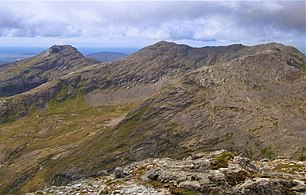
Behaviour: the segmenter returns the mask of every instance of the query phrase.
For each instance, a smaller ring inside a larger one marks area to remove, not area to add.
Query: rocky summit
[[[247,46],[239,44],[226,46],[194,48],[186,45],[162,41],[141,49],[137,52],[115,61],[101,63],[89,60],[71,46],[54,46],[34,57],[0,67],[0,194],[21,194],[38,191],[51,185],[50,193],[57,193],[64,189],[73,190],[77,184],[80,190],[120,190],[128,195],[129,186],[133,186],[136,194],[142,190],[152,194],[165,193],[181,194],[180,190],[201,193],[211,192],[232,194],[243,193],[247,194],[249,189],[262,194],[303,193],[303,186],[305,181],[304,162],[306,158],[306,60],[305,55],[293,47],[275,43]],[[227,160],[218,161],[219,153],[206,152],[225,150]],[[106,173],[112,173],[116,168],[117,178]],[[111,185],[103,182],[110,179]],[[93,185],[85,184],[88,179]],[[140,171],[135,175],[130,173]]]
[[[28,195],[41,194],[144,194],[153,195],[158,194],[162,195],[169,194],[191,195],[202,194],[235,194],[239,195],[262,194],[306,194],[305,176],[306,172],[306,162],[301,162],[285,159],[253,161],[247,158],[239,156],[235,156],[230,152],[221,150],[210,153],[202,153],[194,154],[182,160],[176,160],[168,158],[159,158],[147,159],[140,162],[136,162],[124,167],[117,167],[112,174],[107,174],[99,177],[83,179],[72,182],[65,186],[53,186],[49,188],[28,194]]]

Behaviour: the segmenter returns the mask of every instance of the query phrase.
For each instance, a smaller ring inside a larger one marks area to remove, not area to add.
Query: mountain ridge
[[[170,43],[162,41],[150,46],[146,47],[124,59],[108,63],[103,63],[96,65],[91,68],[85,68],[84,71],[78,70],[76,74],[72,72],[65,77],[59,79],[61,80],[82,82],[83,86],[79,86],[85,93],[89,93],[89,98],[88,99],[93,101],[92,104],[97,105],[97,101],[101,101],[100,94],[102,94],[102,98],[105,97],[103,90],[110,87],[122,88],[127,87],[137,86],[150,83],[155,83],[163,78],[168,79],[174,75],[180,77],[189,71],[194,70],[202,66],[212,65],[218,63],[222,63],[227,62],[242,55],[253,55],[260,50],[267,50],[270,52],[283,52],[280,49],[274,46],[279,46],[283,48],[288,48],[290,52],[293,48],[274,43],[268,44],[264,44],[252,47],[240,45],[234,45],[219,47],[212,47],[214,51],[211,51],[211,47],[204,47],[204,55],[202,50],[197,48],[192,48],[186,45],[177,45],[174,43]],[[305,69],[305,62],[302,61],[301,57],[295,58],[288,56],[286,60],[293,64],[298,68]],[[181,57],[182,53],[186,53],[190,49],[196,50],[191,52],[191,56],[185,57]],[[234,52],[226,53],[222,54],[222,49],[231,51],[231,48],[234,48]],[[166,47],[169,53],[165,52],[159,47]],[[177,48],[171,51],[170,47],[177,47]],[[157,90],[153,90],[149,95],[151,95]],[[77,83],[72,83],[73,87],[77,85]],[[130,66],[131,63],[134,67],[124,67],[126,66]],[[90,81],[96,79],[95,83]],[[270,50],[272,46],[275,50]],[[159,51],[158,53],[154,52],[154,50]],[[293,52],[298,52],[297,50],[293,50]]]
[[[256,159],[265,157],[274,158],[279,155],[284,155],[289,158],[302,158],[306,156],[304,151],[305,125],[306,93],[305,56],[294,48],[274,43],[255,46],[234,45],[221,47],[192,48],[186,45],[164,42],[158,42],[122,59],[116,61],[91,65],[68,73],[29,91],[0,100],[0,120],[6,128],[14,130],[14,125],[23,128],[22,123],[32,125],[35,116],[53,124],[53,133],[47,135],[53,137],[60,136],[68,138],[75,129],[69,125],[74,116],[83,116],[85,121],[79,119],[84,125],[77,126],[81,132],[90,131],[91,137],[79,137],[80,144],[72,147],[64,141],[65,150],[56,148],[49,152],[39,143],[47,138],[39,136],[46,134],[40,124],[34,123],[36,133],[29,135],[24,131],[14,133],[30,137],[31,141],[19,139],[20,143],[16,143],[14,134],[6,133],[2,135],[7,137],[6,145],[0,147],[4,155],[0,160],[15,167],[14,172],[7,166],[0,168],[0,172],[7,180],[0,180],[0,189],[5,192],[28,192],[55,183],[63,183],[76,179],[98,174],[104,169],[111,170],[118,166],[152,157],[163,157],[182,158],[193,152],[201,152],[225,149]],[[95,117],[103,116],[104,111],[117,122],[110,126],[103,126]],[[18,167],[20,159],[29,162],[33,160],[33,168]],[[32,159],[27,157],[36,152],[40,155],[34,155]],[[90,129],[89,124],[98,128]],[[94,120],[85,117],[83,112]],[[132,105],[126,108],[127,103]],[[9,142],[15,143],[12,147]]]

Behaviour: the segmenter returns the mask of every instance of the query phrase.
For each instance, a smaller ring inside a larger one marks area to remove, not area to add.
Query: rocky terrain
[[[235,156],[230,152],[222,150],[210,153],[202,153],[194,154],[182,160],[176,160],[168,158],[159,158],[148,159],[123,167],[117,167],[113,174],[92,178],[83,179],[72,182],[65,186],[53,186],[49,188],[29,194],[99,194],[158,194],[162,195],[169,194],[189,195],[196,194],[243,194],[247,195],[254,194],[306,194],[306,162],[300,162],[281,158],[270,162],[267,158],[260,161],[252,161],[247,158],[239,156]]]
[[[50,69],[50,75],[56,75],[33,89],[25,88],[20,89],[19,94],[0,98],[0,175],[0,193],[13,193],[17,194],[35,191],[51,185],[63,185],[75,180],[93,176],[99,176],[118,167],[150,158],[166,158],[181,159],[193,153],[212,151],[224,149],[254,160],[263,158],[274,159],[281,155],[288,159],[306,160],[306,114],[306,91],[305,56],[293,47],[275,43],[254,46],[232,45],[228,46],[195,48],[162,41],[142,49],[135,53],[117,61],[79,66],[78,61],[89,61],[80,55],[74,59],[70,70],[55,72],[61,63]],[[70,46],[63,46],[64,50],[59,50],[56,56],[68,56],[65,50]],[[4,67],[3,71],[10,70],[11,64]],[[36,70],[38,65],[34,63],[30,69]],[[39,56],[50,52],[51,48]],[[265,182],[264,179],[257,182]]]

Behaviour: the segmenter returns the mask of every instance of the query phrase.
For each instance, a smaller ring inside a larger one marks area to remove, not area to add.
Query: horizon
[[[0,44],[0,54],[8,48],[22,50],[29,48],[36,49],[40,49],[41,52],[50,48],[56,45],[63,46],[65,45],[74,47],[82,53],[85,54],[90,54],[93,52],[89,52],[85,51],[85,53],[84,53],[80,51],[89,49],[90,50],[94,50],[98,52],[120,52],[126,54],[130,54],[136,52],[141,49],[148,46],[153,45],[159,42],[166,41],[164,42],[174,43],[180,45],[186,45],[195,48],[212,47],[216,46],[220,46],[241,45],[250,47],[262,44],[269,44],[271,43],[282,44],[286,46],[292,46],[299,50],[299,51],[305,55],[306,51],[302,51],[298,48],[293,45],[281,43],[282,42],[275,42],[273,41],[269,42],[265,42],[254,44],[250,44],[236,43],[221,45],[211,45],[195,46],[185,43],[178,42],[174,41],[163,40],[159,40],[150,44],[145,45],[142,47],[129,47],[125,46],[119,47],[121,46],[113,47],[109,46],[107,47],[92,45],[94,46],[88,46],[90,45],[84,46],[79,46],[71,44],[51,44],[47,46],[31,46],[33,45],[21,46],[18,45],[14,46],[1,46]],[[127,51],[128,52],[123,52],[123,50]]]
[[[45,46],[0,46],[0,65],[1,65],[24,59],[35,56],[44,51],[55,45],[60,45],[58,44],[51,44],[53,45]],[[130,55],[134,53],[143,48],[129,47],[104,47],[92,46],[80,47],[73,45],[71,45],[67,44],[75,48],[81,53],[86,56],[92,54],[94,54],[104,52],[116,52],[128,55]],[[207,45],[200,47],[193,47],[192,45],[184,44],[194,48],[198,48],[214,46],[215,45]],[[268,42],[266,43],[258,43],[260,44],[279,43],[275,42]],[[297,49],[306,56],[306,52],[301,51],[298,47]],[[248,45],[242,44],[240,45],[249,46],[255,46],[253,45]],[[159,42],[165,40],[161,40],[154,43],[152,44],[155,44]],[[178,44],[181,44],[174,41],[169,41]],[[230,44],[228,45],[222,45],[225,46],[233,45],[235,44]],[[148,46],[150,45],[146,45],[144,47]],[[239,43],[234,43],[237,44],[241,44]],[[66,44],[61,44],[64,45],[68,45]],[[254,44],[257,45],[259,44]]]
[[[13,52],[15,52],[11,50],[17,50],[20,52],[31,53],[31,50],[36,50],[38,52],[42,52],[50,48],[55,45],[57,45],[62,46],[67,45],[71,46],[75,48],[83,54],[89,54],[93,53],[90,51],[105,52],[120,52],[126,54],[130,54],[142,48],[130,47],[105,47],[91,46],[93,47],[87,46],[83,47],[85,46],[78,47],[73,45],[65,44],[52,44],[54,45],[44,46],[0,46],[0,54],[8,54]],[[29,51],[29,52],[26,51],[30,50]],[[83,50],[84,52],[84,53],[82,52]]]
[[[40,1],[21,1],[17,2],[7,1],[0,1],[0,16],[0,47],[49,47],[56,44],[63,45],[67,44],[79,48],[84,47],[119,48],[142,48],[162,40],[189,45],[193,47],[216,46],[236,44],[241,44],[249,46],[271,42],[275,42],[296,47],[305,55],[305,1],[260,1],[213,1],[132,1],[78,1],[73,3],[69,2],[50,1],[46,2]]]
[[[39,46],[0,46],[0,65],[32,57],[37,55],[53,46],[53,45],[45,47]],[[71,46],[76,48],[79,52],[86,56],[90,54],[93,54],[101,52],[117,52],[129,55],[139,50],[139,48],[117,47],[76,47],[72,45]]]
[[[8,46],[6,47],[0,46],[0,66],[4,64],[10,63],[35,56],[53,46],[53,45],[45,47],[40,46],[34,47],[36,46]],[[70,46],[74,47],[81,53],[85,56],[93,54],[95,54],[103,52],[116,52],[128,55],[130,55],[143,48],[119,47],[78,47],[71,45]],[[302,54],[306,55],[306,53],[302,51],[301,51],[297,48]],[[246,46],[253,46],[251,45],[243,45]],[[274,42],[269,42],[272,43],[276,43]],[[148,46],[147,44],[145,47]],[[201,47],[196,47],[199,48]]]

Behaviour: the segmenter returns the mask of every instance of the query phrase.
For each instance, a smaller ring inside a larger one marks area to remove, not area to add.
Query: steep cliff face
[[[74,48],[70,46],[61,46],[55,45],[38,55],[31,58],[15,62],[15,63],[5,65],[0,67],[0,97],[13,95],[27,91],[36,87],[53,79],[55,79],[68,73],[91,65],[93,61],[87,59],[80,53]]]
[[[58,184],[91,175],[99,175],[104,168],[110,170],[119,165],[152,157],[166,157],[181,158],[190,153],[220,149],[226,149],[255,159],[265,157],[272,159],[279,155],[302,159],[306,157],[305,147],[306,95],[305,56],[294,48],[275,43],[253,46],[234,45],[221,47],[210,47],[196,48],[162,41],[142,49],[134,54],[117,61],[97,64],[78,69],[70,69],[61,77],[54,76],[52,80],[23,93],[10,97],[0,99],[0,119],[2,123],[0,138],[7,140],[0,144],[0,150],[2,151],[0,173],[6,179],[0,179],[0,188],[4,192],[25,192],[32,191],[45,185]],[[65,56],[61,49],[50,49],[38,56],[49,56],[50,52]],[[65,71],[64,66],[55,66],[49,70]],[[42,143],[54,146],[52,150],[42,147]],[[18,166],[21,160],[28,166]],[[54,141],[60,136],[60,143]],[[52,128],[46,128],[46,124],[51,125]],[[78,144],[72,144],[76,139]],[[69,136],[74,137],[70,141]]]

